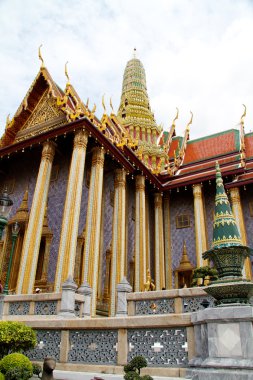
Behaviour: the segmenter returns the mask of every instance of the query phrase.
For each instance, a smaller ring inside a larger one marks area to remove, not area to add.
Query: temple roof
[[[215,158],[223,155],[232,153],[240,151],[240,138],[239,131],[234,129],[226,131],[222,132],[208,136],[194,140],[189,140],[187,144],[185,155],[183,163],[184,165],[201,161],[212,158]],[[226,141],[226,143],[223,142]]]

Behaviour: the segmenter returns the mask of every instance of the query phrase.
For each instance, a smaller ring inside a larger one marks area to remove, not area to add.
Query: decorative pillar
[[[135,205],[135,287],[134,291],[138,292],[144,290],[144,284],[146,281],[146,245],[145,216],[145,177],[139,174],[136,178],[136,191],[135,198],[136,196]]]
[[[78,229],[80,212],[83,180],[85,162],[86,150],[88,139],[88,132],[83,130],[78,130],[75,134],[74,141],[74,145],[73,149],[68,181],[62,224],[61,236],[60,240],[55,283],[55,291],[59,293],[62,283],[70,276],[74,277],[75,258],[76,254],[77,246]]]
[[[164,245],[163,222],[163,218],[162,199],[162,195],[163,194],[159,193],[154,194],[155,217],[155,280],[156,290],[160,290],[165,286],[164,263]]]
[[[170,219],[170,198],[168,193],[166,194],[165,194],[163,199],[164,213],[164,239],[165,261],[165,285],[166,289],[172,289],[172,277],[173,275],[172,270],[172,266],[171,245],[171,240]]]
[[[125,259],[126,251],[125,247],[126,227],[125,220],[126,222],[126,209],[125,205],[126,199],[126,173],[124,169],[115,169],[114,190],[114,198],[113,221],[112,244],[112,253],[111,276],[111,288],[110,311],[110,316],[114,316],[115,314],[116,287],[121,281],[125,275]]]
[[[234,187],[236,188],[231,188],[229,191],[232,209],[235,218],[240,234],[242,242],[242,244],[246,246],[247,244],[247,238],[242,207],[240,196],[240,192],[238,187]],[[252,278],[251,262],[249,257],[247,257],[245,261],[244,267],[244,271],[247,279],[251,280]]]
[[[150,264],[151,266],[150,259],[150,231],[149,212],[149,198],[148,194],[145,194],[145,219],[146,237],[146,272],[144,273],[147,273],[147,270],[150,270]]]
[[[33,289],[35,280],[40,244],[44,218],[47,203],[47,199],[51,173],[53,160],[55,152],[55,144],[52,142],[45,142],[43,145],[42,156],[35,188],[27,230],[24,241],[18,279],[16,292],[19,294],[33,293]]]
[[[88,202],[88,207],[86,221],[86,230],[84,254],[84,259],[82,271],[83,275],[83,281],[91,286],[93,291],[91,310],[91,315],[96,316],[96,305],[97,295],[98,279],[99,257],[99,247],[102,204],[103,175],[104,157],[104,147],[96,147],[93,149],[92,162],[90,184]]]
[[[194,207],[195,230],[196,251],[196,255],[197,267],[199,267],[204,266],[208,264],[208,261],[202,259],[202,253],[206,251],[207,249],[207,242],[205,222],[204,211],[203,199],[202,190],[202,185],[200,184],[195,184],[197,185],[193,185]]]

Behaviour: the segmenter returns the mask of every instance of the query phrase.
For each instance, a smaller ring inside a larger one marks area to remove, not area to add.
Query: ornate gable
[[[25,139],[29,138],[47,131],[67,122],[66,117],[64,113],[57,105],[57,100],[51,96],[48,88],[41,97],[32,113],[23,126],[17,134],[14,142],[19,142]]]

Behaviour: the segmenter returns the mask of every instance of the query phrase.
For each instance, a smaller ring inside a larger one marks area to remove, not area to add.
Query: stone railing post
[[[127,299],[126,294],[130,292],[132,292],[132,288],[130,284],[128,282],[124,276],[123,278],[119,284],[117,286],[117,306],[116,317],[122,317],[127,316]]]
[[[82,316],[83,318],[92,316],[91,315],[91,309],[92,293],[93,293],[92,289],[88,283],[86,282],[84,282],[78,289],[77,291],[78,293],[83,295],[84,297],[84,303]]]
[[[58,315],[60,316],[67,317],[75,317],[75,293],[77,289],[77,285],[74,281],[72,276],[69,276],[62,286],[62,292],[61,307],[60,311]]]
[[[4,300],[5,296],[1,294],[0,295],[0,320],[2,319],[4,307]]]

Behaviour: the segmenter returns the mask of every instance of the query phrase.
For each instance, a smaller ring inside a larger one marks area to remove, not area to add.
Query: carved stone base
[[[203,288],[206,292],[216,299],[216,306],[224,306],[226,305],[231,306],[231,304],[249,304],[249,298],[253,296],[253,283],[249,281],[242,279],[230,279],[226,281],[225,280],[221,281],[214,282],[210,285],[204,288]]]

